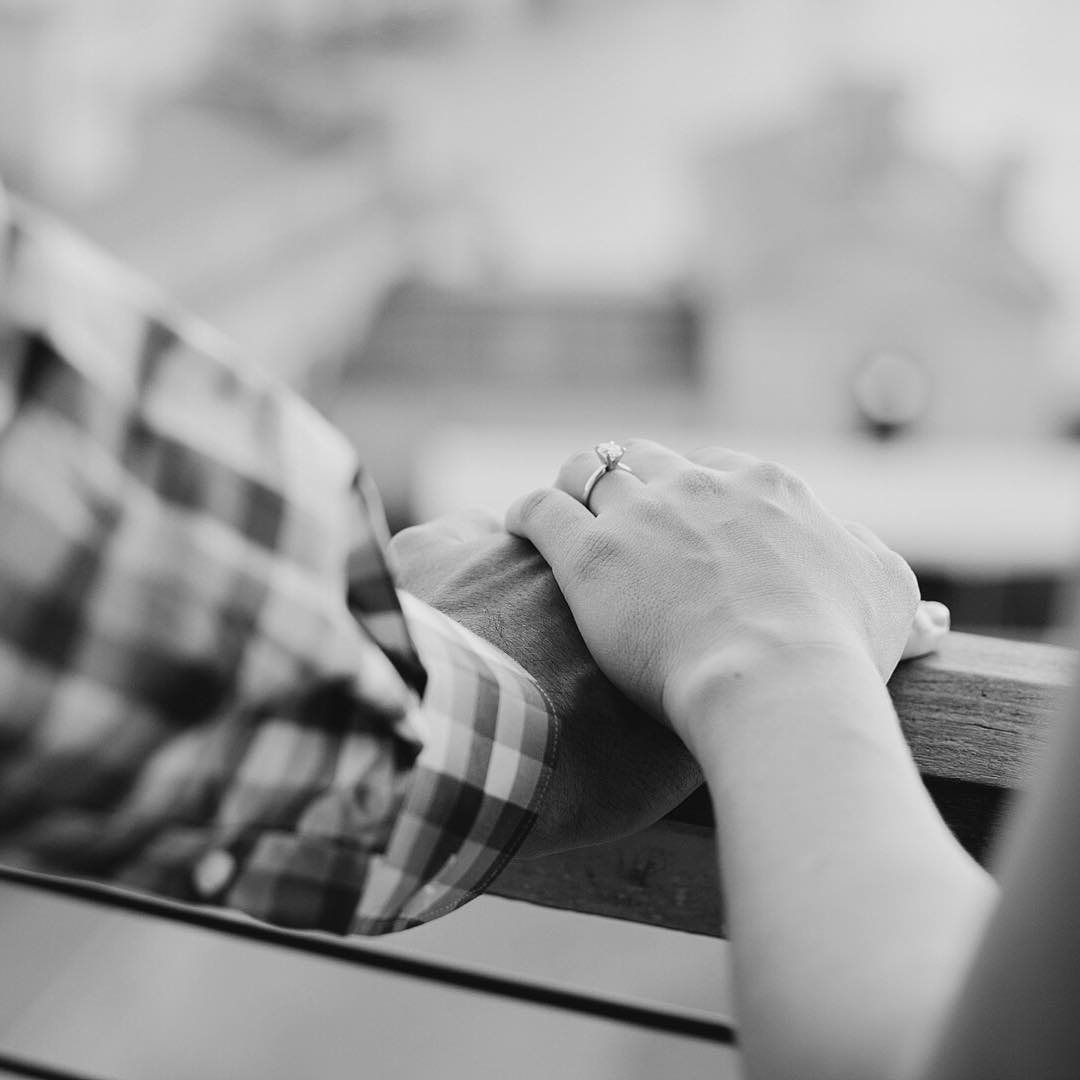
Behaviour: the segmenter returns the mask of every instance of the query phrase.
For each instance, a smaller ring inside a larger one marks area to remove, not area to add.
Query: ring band
[[[633,470],[623,464],[618,464],[610,468],[603,466],[598,467],[590,476],[586,482],[583,490],[582,501],[587,509],[591,509],[589,506],[589,500],[600,478],[609,473],[617,469],[633,474]]]
[[[633,474],[633,470],[620,462],[626,448],[612,441],[595,445],[594,451],[600,459],[602,464],[588,477],[583,488],[582,499],[583,505],[590,510],[589,501],[597,484],[602,477],[608,473],[618,469]]]

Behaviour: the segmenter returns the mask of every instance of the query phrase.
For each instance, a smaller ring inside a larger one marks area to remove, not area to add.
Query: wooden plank
[[[723,937],[725,928],[715,836],[711,824],[695,824],[668,818],[633,836],[609,844],[511,863],[489,891],[494,895],[574,912],[610,917],[694,933]],[[985,862],[992,849],[992,841],[1009,800],[1006,790],[967,782],[929,779],[928,788],[945,820],[972,855]],[[698,816],[701,808],[678,811]]]
[[[900,666],[890,683],[890,691],[915,758],[924,774],[1009,788],[1022,787],[1028,779],[1077,667],[1074,653],[1069,649],[1037,643],[1019,642],[952,632],[936,654]]]
[[[949,826],[976,857],[985,860],[1012,791],[1026,784],[1077,665],[1073,651],[1048,645],[1014,642],[952,633],[936,655],[902,665],[889,684],[901,721],[929,790]],[[707,796],[700,791],[667,819],[634,836],[609,844],[510,864],[490,891],[508,898],[720,937],[724,929],[715,841]]]
[[[514,860],[502,873],[490,891],[494,895],[587,914],[599,915],[721,937],[723,929],[719,880],[713,828],[666,819],[649,828],[616,842],[528,860]]]

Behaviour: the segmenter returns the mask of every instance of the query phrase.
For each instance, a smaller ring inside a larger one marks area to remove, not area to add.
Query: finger
[[[394,538],[408,542],[417,541],[427,543],[434,539],[439,543],[462,542],[503,530],[501,517],[491,509],[482,507],[471,507],[445,514],[418,525],[403,530]]]
[[[595,517],[579,500],[556,488],[539,489],[517,499],[506,512],[505,525],[510,533],[531,541],[552,568],[557,580],[562,583],[562,574],[574,546],[578,544],[585,531],[595,525]]]
[[[444,548],[449,545],[455,545],[502,530],[503,526],[499,516],[487,508],[471,508],[441,516],[430,521],[401,530],[392,537],[388,545],[388,551],[394,559],[412,561],[431,548]]]
[[[557,475],[554,487],[580,502],[593,513],[598,513],[601,507],[610,504],[619,488],[625,485],[640,485],[641,480],[624,460],[626,448],[623,444],[608,442],[577,452],[564,462]],[[610,447],[617,448],[618,465],[612,469],[607,468],[603,451]]]
[[[916,641],[926,641],[925,647],[920,647],[920,651],[908,652],[907,649],[915,649],[916,645],[910,640],[901,659],[931,651],[949,627],[949,611],[944,605],[934,602],[923,602],[919,600],[920,593],[917,578],[906,560],[893,549],[872,530],[859,522],[843,521],[843,525],[850,534],[863,543],[878,560],[881,567],[886,570],[893,587],[901,589],[911,601],[917,601],[913,624],[926,633]]]
[[[874,551],[879,551],[887,545],[869,528],[860,522],[845,520],[842,523],[848,532]]]
[[[448,541],[463,543],[494,533],[502,532],[504,527],[502,517],[489,508],[474,506],[444,515],[429,523],[431,528],[436,531]]]
[[[748,467],[757,463],[760,460],[751,454],[720,446],[706,446],[694,450],[686,455],[687,459],[692,462],[721,471],[734,471]]]
[[[633,472],[629,465],[620,464],[613,469],[608,469],[603,465],[598,465],[589,475],[580,487],[576,483],[576,478],[566,481],[562,469],[556,481],[556,486],[577,499],[594,515],[633,494],[635,488],[639,493],[643,483]],[[570,486],[563,487],[564,482]]]
[[[898,553],[875,532],[864,524],[852,521],[843,521],[842,523],[847,531],[866,546],[882,561],[898,560],[906,566],[906,561],[902,560]]]
[[[943,604],[933,601],[921,601],[916,611],[910,632],[902,654],[902,659],[909,659],[927,654],[935,650],[948,632],[951,622],[949,609]]]
[[[431,524],[420,524],[403,529],[394,534],[386,545],[386,549],[391,568],[397,571],[403,564],[413,561],[431,542]]]
[[[559,470],[555,486],[583,503],[587,501],[590,509],[595,513],[627,496],[632,497],[634,490],[633,479],[640,483],[666,475],[685,465],[685,459],[673,451],[647,440],[631,439],[622,444],[603,443],[594,448],[580,451],[571,456]],[[609,470],[605,469],[603,451],[610,446],[617,446],[623,452],[619,457],[619,467]]]
[[[683,455],[668,447],[650,440],[636,437],[625,441],[626,451],[625,460],[642,480],[646,482],[671,476],[685,468],[688,461]]]

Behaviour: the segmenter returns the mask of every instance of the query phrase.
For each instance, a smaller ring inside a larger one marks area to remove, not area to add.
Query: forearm
[[[800,1078],[902,1076],[907,1062],[925,1045],[963,974],[995,893],[992,883],[955,842],[932,805],[905,746],[886,691],[872,664],[857,652],[831,647],[773,652],[697,676],[680,690],[672,706],[678,725],[702,766],[714,798],[744,1043],[753,1075]]]

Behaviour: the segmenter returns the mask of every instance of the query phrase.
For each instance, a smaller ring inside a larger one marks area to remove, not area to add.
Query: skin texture
[[[675,807],[701,783],[701,774],[693,758],[676,737],[624,697],[600,671],[586,647],[550,569],[531,544],[505,532],[499,519],[480,510],[451,515],[398,533],[389,544],[390,557],[399,585],[507,653],[531,673],[550,699],[560,720],[560,749],[553,782],[536,825],[519,854],[520,858],[599,843],[638,831]]]
[[[918,626],[918,589],[909,567],[869,531],[831,516],[801,480],[779,466],[719,448],[686,457],[653,443],[633,439],[623,460],[634,472],[613,471],[600,478],[585,509],[581,489],[597,460],[589,451],[568,460],[553,487],[525,496],[508,511],[507,527],[532,541],[548,560],[597,662],[632,699],[663,714],[700,761],[713,799],[733,957],[736,1007],[745,1072],[759,1080],[911,1080],[949,1011],[995,899],[995,886],[955,841],[936,812],[907,749],[884,684]]]
[[[908,565],[867,529],[832,517],[800,479],[780,465],[714,447],[687,458],[647,440],[631,440],[625,461],[634,472],[615,471],[599,480],[587,510],[579,500],[583,484],[597,463],[592,451],[581,452],[564,464],[554,489],[543,489],[519,500],[507,514],[509,530],[532,541],[550,563],[588,645],[603,670],[639,705],[679,726],[679,719],[665,702],[667,691],[691,678],[697,666],[726,658],[734,663],[751,653],[823,642],[864,651],[886,679],[902,656],[918,610],[918,586]]]

